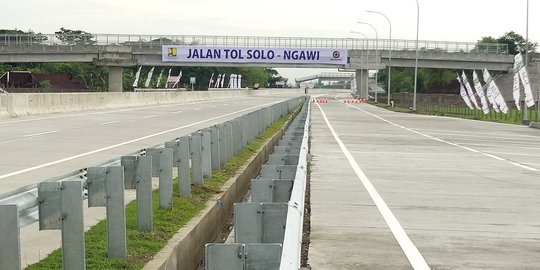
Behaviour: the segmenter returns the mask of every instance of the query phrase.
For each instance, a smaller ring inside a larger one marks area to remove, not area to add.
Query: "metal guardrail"
[[[0,38],[0,46],[28,46],[32,45],[55,46],[84,46],[107,45],[118,45],[136,47],[155,47],[165,45],[190,45],[213,46],[258,47],[318,48],[341,48],[355,50],[401,50],[414,51],[416,47],[416,40],[389,39],[377,39],[333,38],[303,37],[274,37],[252,36],[218,36],[196,35],[148,35],[126,34],[86,34],[76,35],[54,34],[2,34]],[[437,51],[451,53],[461,52],[466,53],[499,54],[508,55],[508,44],[467,42],[419,40],[418,47],[422,51]]]
[[[82,210],[82,197],[88,195],[89,206],[105,206],[106,199],[108,223],[126,224],[115,218],[124,216],[111,214],[114,211],[123,211],[123,185],[114,189],[117,193],[105,196],[103,192],[111,192],[112,188],[104,188],[110,181],[104,181],[103,177],[110,177],[107,172],[100,176],[102,169],[118,171],[123,165],[124,173],[117,173],[114,182],[125,181],[126,189],[134,189],[134,182],[142,182],[142,174],[160,178],[160,207],[173,204],[161,200],[172,200],[172,167],[178,168],[179,182],[186,183],[178,186],[189,187],[189,182],[204,185],[204,176],[211,176],[212,171],[227,162],[269,125],[282,116],[286,115],[295,107],[302,102],[303,98],[293,98],[258,110],[225,122],[157,146],[132,153],[119,159],[115,159],[96,166],[70,173],[66,175],[46,180],[37,185],[30,185],[0,196],[0,234],[18,236],[9,239],[0,237],[4,241],[0,247],[0,253],[4,259],[0,260],[0,269],[20,269],[20,250],[19,229],[23,227],[39,221],[41,229],[62,229],[62,243],[70,247],[63,250],[72,254],[63,256],[65,269],[84,269],[84,234]],[[117,243],[118,237],[125,239],[125,229],[117,226],[108,237],[110,242]],[[141,192],[137,183],[137,205],[142,205],[139,200],[150,201],[151,188]],[[109,245],[109,256],[123,258],[125,254],[125,246],[120,245],[116,250]],[[142,168],[151,168],[139,159],[144,156],[150,156],[154,165],[151,173]],[[120,203],[110,210],[110,199]],[[73,211],[74,215],[60,216],[63,211]],[[191,176],[184,167],[189,165],[191,159]],[[86,194],[81,194],[82,187],[87,187]],[[125,164],[125,159],[132,160],[131,165]],[[188,190],[179,190],[181,197],[184,192],[192,192]],[[96,168],[100,173],[96,175]],[[150,203],[148,211],[152,208]],[[77,204],[81,207],[79,212]]]
[[[307,98],[301,112],[293,121],[269,157],[267,164],[262,167],[260,177],[251,181],[251,203],[237,203],[234,207],[234,233],[235,243],[224,244],[218,243],[210,243],[206,245],[205,270],[225,269],[260,270],[297,270],[300,266],[302,240],[304,205],[307,174],[307,161],[309,133],[309,118],[310,104]]]

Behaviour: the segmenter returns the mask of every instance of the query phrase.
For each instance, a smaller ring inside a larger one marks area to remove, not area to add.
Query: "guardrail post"
[[[233,157],[233,138],[232,123],[229,121],[228,121],[225,126],[226,126],[226,145],[227,161],[230,161]]]
[[[121,166],[111,166],[109,167],[92,167],[88,168],[87,182],[88,184],[88,207],[95,207],[106,206],[107,218],[108,258],[124,258],[127,256],[126,239],[126,221],[124,203],[124,168]]]
[[[201,158],[202,158],[201,148],[202,138],[202,133],[196,132],[191,134],[190,139],[190,143],[189,148],[191,152],[191,159],[192,179],[194,184],[200,186],[204,185],[203,173],[202,162]]]
[[[61,219],[62,247],[63,255],[63,269],[78,269],[83,270],[86,268],[85,257],[84,222],[83,209],[82,181],[63,181],[61,185],[60,207]],[[123,190],[123,183],[120,181],[119,185]]]
[[[217,125],[219,132],[219,138],[220,158],[220,164],[222,165],[226,163],[227,161],[226,141],[226,127],[224,123],[222,123]]]
[[[202,148],[201,146],[202,159],[203,177],[210,179],[212,176],[212,167],[211,146],[211,132],[208,130],[210,129],[206,129],[202,131]]]
[[[213,126],[209,128],[211,133],[211,164],[212,170],[219,170],[221,166],[220,166],[219,135],[219,130],[217,126]]]
[[[234,155],[238,155],[242,149],[242,126],[240,118],[237,118],[232,121],[233,126],[233,147],[234,151],[233,153]]]
[[[173,199],[172,169],[173,165],[173,149],[169,148],[149,148],[145,154],[152,157],[152,166],[153,176],[159,176],[159,196],[160,208],[165,209],[172,209]]]
[[[179,190],[178,191],[180,196],[185,197],[191,197],[191,189],[190,168],[189,163],[191,154],[190,153],[190,148],[189,144],[190,140],[188,136],[184,136],[179,139],[179,151],[178,156],[179,160],[178,173],[178,186]]]
[[[21,270],[21,259],[20,236],[18,206],[14,204],[12,205],[0,205],[0,226],[0,269],[11,270]]]
[[[126,189],[136,188],[137,214],[137,223],[139,231],[147,232],[151,232],[153,227],[153,223],[152,192],[152,177],[151,172],[152,162],[150,156],[123,156],[121,159],[121,165],[124,169],[124,180]]]

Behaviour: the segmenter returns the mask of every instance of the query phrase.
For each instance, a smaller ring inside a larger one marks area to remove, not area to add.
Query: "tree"
[[[528,52],[535,52],[537,47],[538,47],[538,43],[534,42],[529,42],[529,48],[526,48],[526,41],[522,36],[512,31],[506,33],[498,39],[498,42],[501,43],[508,44],[508,45],[509,54],[517,54],[518,52],[525,53],[528,49]]]
[[[62,27],[59,31],[55,32],[56,36],[57,39],[61,41],[63,45],[92,45],[97,43],[94,39],[93,41],[94,35],[85,31],[79,30],[75,30],[67,29]]]

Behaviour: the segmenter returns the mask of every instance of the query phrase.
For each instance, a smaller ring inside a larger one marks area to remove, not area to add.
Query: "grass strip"
[[[239,154],[222,166],[220,170],[213,171],[211,180],[207,181],[203,187],[192,185],[192,198],[186,198],[180,197],[175,193],[173,197],[173,210],[159,209],[159,190],[153,191],[153,220],[154,230],[150,233],[139,232],[137,228],[136,215],[136,201],[130,202],[126,207],[127,244],[128,255],[127,259],[111,259],[107,258],[106,219],[101,221],[85,233],[86,263],[86,269],[140,269],[156,255],[179,230],[187,224],[189,220],[201,212],[205,207],[207,201],[215,194],[222,192],[221,187],[231,178],[237,174],[240,168],[262,148],[266,141],[280,131],[289,119],[300,108],[298,108],[286,116],[282,117],[265,130],[254,140],[249,143]],[[28,266],[27,270],[62,269],[62,248],[54,251],[41,261]],[[173,190],[177,190],[179,180],[175,179]]]

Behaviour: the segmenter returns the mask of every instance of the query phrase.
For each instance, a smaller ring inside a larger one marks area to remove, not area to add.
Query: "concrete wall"
[[[119,92],[115,93],[111,92],[87,93],[24,93],[0,94],[0,117],[14,117],[54,113],[72,112],[90,110],[98,110],[147,105],[175,103],[220,99],[248,96],[261,95],[269,95],[283,93],[284,91],[298,93],[303,93],[303,90],[297,89],[292,90],[250,90],[228,91],[197,91],[175,92]]]

